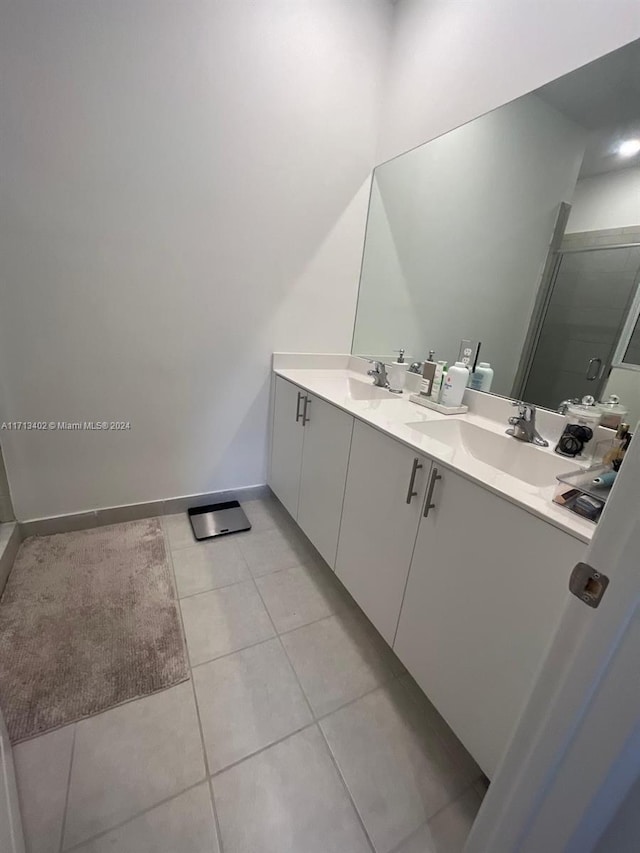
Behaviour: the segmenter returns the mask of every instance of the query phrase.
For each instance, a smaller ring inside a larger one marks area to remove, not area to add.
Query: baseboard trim
[[[4,590],[7,579],[10,573],[18,551],[23,538],[22,532],[18,523],[14,522],[10,522],[0,524],[0,595]]]
[[[105,508],[88,512],[57,516],[20,522],[15,526],[19,528],[20,540],[32,536],[44,536],[59,533],[76,531],[141,519],[184,512],[190,507],[196,507],[234,498],[242,502],[271,496],[272,492],[266,484],[235,489],[194,495],[177,497],[164,500]]]

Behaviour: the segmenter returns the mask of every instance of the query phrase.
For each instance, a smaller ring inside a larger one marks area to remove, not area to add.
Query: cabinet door
[[[291,515],[297,519],[299,488],[304,432],[302,421],[302,413],[304,406],[304,393],[296,386],[280,377],[276,377],[270,472],[269,485]]]
[[[299,525],[329,565],[334,568],[339,533],[353,425],[353,418],[338,408],[308,393],[307,405],[297,519]]]
[[[389,644],[393,642],[418,526],[430,462],[398,442],[357,421],[354,426],[336,565],[336,574]],[[409,490],[417,493],[406,503]]]
[[[490,778],[494,772],[528,696],[568,596],[568,579],[573,566],[582,557],[585,546],[565,533],[460,476],[442,468],[432,501],[435,506],[421,522],[397,633],[394,650],[427,695]]]

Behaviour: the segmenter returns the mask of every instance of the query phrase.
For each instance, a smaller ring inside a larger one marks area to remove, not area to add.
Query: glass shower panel
[[[640,247],[615,247],[562,253],[551,295],[531,365],[523,396],[526,401],[555,410],[563,400],[589,394],[599,398],[606,383],[617,343],[636,289],[640,268]]]

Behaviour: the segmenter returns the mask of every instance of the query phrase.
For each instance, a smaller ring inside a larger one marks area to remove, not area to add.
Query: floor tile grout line
[[[313,720],[313,724],[317,729],[327,749],[331,761],[338,775],[338,778],[341,782],[344,790],[353,809],[357,819],[360,824],[365,837],[371,849],[372,853],[376,853],[374,846],[349,789],[330,748],[321,726],[309,699],[301,683],[296,670],[288,654],[280,635],[278,634],[278,640],[288,663],[300,690],[306,702]],[[259,588],[256,583],[256,588],[262,600]],[[270,613],[268,618],[272,619]],[[263,600],[263,605],[267,608]]]
[[[381,689],[390,686],[393,682],[398,680],[398,676],[391,673],[390,677],[382,681],[355,698],[353,698],[337,707],[320,715],[317,715],[315,719],[318,723],[322,722],[330,716],[354,704],[360,700]]]
[[[277,634],[265,638],[222,654],[215,657],[192,665],[191,670],[193,671],[197,669],[240,653],[272,641],[277,638]]]
[[[273,628],[276,633],[277,640],[294,677],[297,685],[303,697],[311,715],[311,719],[315,722],[315,713],[300,681],[296,671],[285,648],[280,636],[276,629],[275,624],[261,594],[260,590],[254,578],[254,584],[263,606],[267,612]]]
[[[222,832],[215,802],[215,796],[214,794],[212,777],[210,775],[207,780],[214,823],[214,831],[217,843],[219,853],[224,853],[224,844],[222,836]]]
[[[305,725],[300,727],[256,751],[221,769],[213,774],[210,778],[211,783],[220,776],[249,760],[254,758],[272,748],[307,730],[316,729],[319,731],[323,743],[328,752],[331,763],[338,773],[338,777],[340,782],[344,788],[348,799],[356,815],[358,822],[363,830],[368,843],[371,848],[372,853],[376,853],[375,848],[363,823],[362,819],[344,779],[336,762],[320,726],[319,721],[314,719]]]
[[[184,789],[149,806],[141,810],[112,826],[98,833],[78,842],[71,847],[66,848],[60,853],[72,853],[97,840],[105,836],[122,828],[137,819],[150,812],[167,804],[202,785],[207,784],[208,780],[203,778]]]
[[[331,761],[337,773],[346,794],[349,800],[367,841],[371,849],[372,853],[377,853],[374,843],[367,829],[362,816],[358,808],[344,776],[334,755],[327,738],[319,722],[318,721],[317,726],[328,753]]]
[[[266,751],[272,747],[297,734],[304,730],[322,722],[328,717],[359,701],[374,692],[388,685],[391,682],[384,682],[386,683],[377,685],[365,693],[330,711],[320,716],[313,715],[313,708],[311,711],[313,718],[306,724],[259,748],[212,773],[210,778],[214,779],[228,770]],[[393,676],[391,680],[396,680],[398,676]],[[271,638],[268,642],[272,641],[277,638]]]
[[[297,684],[308,706],[314,722],[318,722],[328,716],[357,701],[372,692],[399,679],[399,675],[394,674],[390,667],[387,667],[389,674],[389,678],[382,680],[369,690],[341,705],[321,715],[317,715],[308,697],[300,680],[296,669],[281,638],[284,635],[300,629],[296,628],[279,634],[276,631],[276,636],[278,640],[295,678]],[[298,627],[303,628],[326,619],[334,618],[336,614],[330,614],[330,615]],[[255,584],[259,596],[267,612],[275,631],[275,626],[257,585]],[[367,641],[377,655],[375,648],[371,642],[367,639]]]
[[[302,564],[284,569],[280,569],[273,572],[257,576],[249,575],[248,577],[226,584],[203,590],[183,596],[177,597],[180,602],[208,593],[214,592],[244,583],[250,580],[256,581],[262,578],[282,573],[297,568],[309,568]],[[325,615],[300,624],[279,632],[273,622],[277,635],[283,635],[331,617],[339,615],[339,610],[335,609]],[[344,611],[349,611],[355,609],[356,605],[348,602],[344,605]],[[263,599],[264,606],[268,609],[266,603]],[[196,667],[201,664],[195,664]]]
[[[60,831],[60,838],[58,850],[61,853],[64,846],[64,840],[68,811],[70,792],[71,778],[74,758],[77,728],[77,724],[73,723],[73,729],[69,765],[64,806],[63,810],[62,823]]]
[[[370,690],[342,705],[320,716],[316,714],[299,679],[298,675],[272,619],[271,615],[263,599],[255,578],[253,578],[254,586],[267,613],[277,638],[303,697],[309,709],[312,719],[310,723],[294,731],[229,765],[221,769],[211,776],[212,784],[214,778],[271,748],[306,729],[315,726],[319,731],[327,749],[332,763],[364,834],[372,853],[376,853],[375,848],[349,789],[330,747],[320,724],[323,719],[335,713],[399,679],[401,674],[395,674],[389,667],[389,678],[384,679]],[[336,614],[331,614],[310,624],[331,618]],[[367,641],[376,652],[374,645],[367,638]],[[252,646],[259,645],[270,640],[265,640]],[[298,628],[283,633],[290,633]]]
[[[177,598],[179,617],[184,640],[193,698],[201,743],[205,773],[205,780],[207,781],[214,823],[214,830],[219,850],[222,853],[223,848],[222,837],[211,781],[210,771],[199,706],[191,662],[191,658],[185,630],[180,600]],[[177,582],[173,560],[173,555],[171,551],[168,534],[163,522],[163,531],[168,549],[168,561],[173,578],[177,596]]]
[[[243,555],[240,555],[248,571],[248,576],[243,578],[219,585],[183,595],[177,595],[180,601],[196,597],[196,596],[237,585],[246,581],[268,576],[278,574],[282,572],[289,571],[294,568],[305,568],[304,564],[293,566],[256,576],[251,571],[251,569]],[[179,551],[188,549],[178,549]]]
[[[221,768],[211,773],[210,779],[212,782],[227,772],[237,767],[245,762],[258,756],[276,746],[308,729],[312,728],[317,725],[317,720],[311,719],[303,725],[274,740]]]
[[[212,773],[211,778],[216,777],[227,770],[247,760],[256,756],[291,736],[349,706],[379,689],[387,686],[401,677],[390,671],[390,676],[363,693],[332,709],[318,716],[312,707],[286,650],[280,639],[278,634],[204,662],[194,665],[193,670],[257,647],[278,640],[297,684],[308,707],[312,718],[310,722],[287,734],[273,741]],[[315,621],[323,621],[323,619],[332,617],[325,617]]]
[[[473,782],[449,802],[440,808],[424,821],[415,829],[401,840],[389,853],[398,853],[398,852],[406,842],[419,832],[424,827],[429,828],[429,824],[444,811],[468,793],[471,789],[475,790]]]
[[[187,600],[208,593],[213,592],[235,586],[253,578],[250,574],[249,576],[227,583],[201,590],[185,595],[178,595],[178,600],[181,601]]]

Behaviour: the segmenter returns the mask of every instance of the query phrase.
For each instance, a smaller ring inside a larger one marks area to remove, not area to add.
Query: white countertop
[[[293,367],[298,359],[288,354],[280,356],[276,354],[274,358],[274,370],[276,374],[334,405],[442,465],[484,486],[496,494],[512,502],[585,543],[589,542],[595,529],[594,524],[553,503],[552,499],[557,485],[556,480],[543,487],[533,486],[472,457],[462,447],[458,450],[419,432],[407,425],[413,422],[464,420],[491,431],[503,434],[506,427],[506,417],[502,423],[475,413],[457,416],[443,415],[410,402],[408,393],[396,396],[384,392],[381,399],[357,399],[357,389],[362,381],[364,361],[360,370],[359,360],[347,356],[307,357],[298,362],[307,366]],[[534,448],[528,444],[532,451],[557,457],[552,448]],[[573,467],[568,461],[567,471]]]

